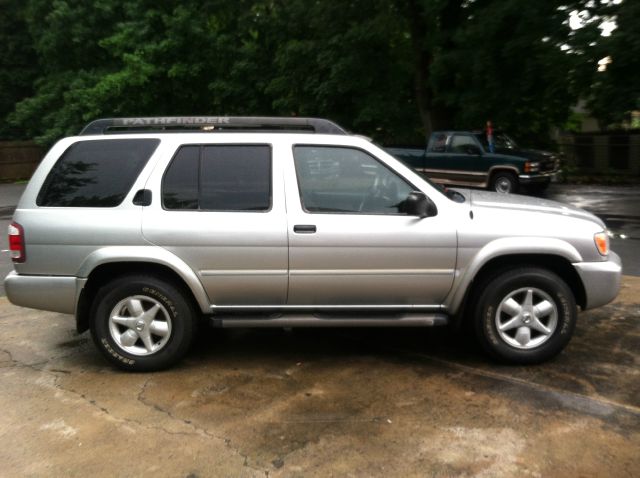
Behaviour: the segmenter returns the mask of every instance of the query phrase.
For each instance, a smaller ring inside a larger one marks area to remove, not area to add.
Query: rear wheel
[[[133,371],[152,371],[166,368],[176,363],[188,350],[194,336],[197,320],[190,302],[182,291],[171,283],[152,276],[124,276],[107,284],[99,290],[94,303],[91,325],[91,334],[96,345],[109,361],[123,369]]]
[[[493,175],[491,181],[490,188],[495,191],[502,194],[513,193],[517,192],[518,188],[518,181],[517,177],[513,173],[505,171],[499,171]]]
[[[577,308],[572,291],[560,277],[548,270],[536,268],[523,268],[510,270],[491,279],[479,296],[475,310],[475,330],[477,338],[484,349],[496,358],[513,363],[539,363],[554,357],[567,345],[573,333],[577,317]]]

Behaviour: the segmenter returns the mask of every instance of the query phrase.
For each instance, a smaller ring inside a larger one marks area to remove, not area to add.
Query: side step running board
[[[426,327],[446,325],[449,318],[444,314],[408,314],[403,314],[383,316],[374,314],[358,316],[351,315],[347,316],[338,316],[307,314],[289,314],[277,316],[230,316],[218,315],[211,318],[214,326],[226,328],[241,327],[282,327],[286,328],[293,327],[396,327],[400,326],[409,327]]]

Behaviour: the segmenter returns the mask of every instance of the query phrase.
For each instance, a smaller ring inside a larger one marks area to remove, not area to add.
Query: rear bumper
[[[12,270],[3,281],[7,297],[11,303],[19,306],[62,313],[73,314],[76,307],[77,291],[81,288],[76,277],[21,275]]]
[[[607,261],[599,262],[586,262],[573,264],[577,271],[581,279],[585,289],[586,297],[586,304],[585,309],[590,309],[604,305],[612,301],[617,295],[620,289],[622,270],[622,264],[619,256],[611,251]]]

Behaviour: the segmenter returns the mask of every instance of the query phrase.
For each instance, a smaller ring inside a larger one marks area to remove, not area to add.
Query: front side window
[[[50,171],[36,199],[36,205],[46,207],[116,207],[122,202],[145,165],[159,144],[159,139],[130,139],[92,140],[76,142],[67,149]]]
[[[174,210],[241,211],[265,211],[271,208],[271,148],[267,145],[188,145],[180,148],[174,157],[165,174],[162,187],[162,201],[165,209]]]
[[[390,214],[401,214],[403,204],[411,191],[416,189],[367,153],[358,149],[343,147],[309,146],[295,146],[294,157],[303,208],[309,212],[341,213]]]

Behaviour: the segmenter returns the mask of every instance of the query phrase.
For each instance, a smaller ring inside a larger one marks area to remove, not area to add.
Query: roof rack
[[[79,135],[93,135],[127,133],[172,132],[229,132],[237,131],[241,132],[254,131],[287,132],[294,132],[343,135],[348,134],[346,130],[329,120],[316,118],[280,117],[225,117],[194,116],[190,117],[143,117],[99,119],[91,122],[82,129]]]

